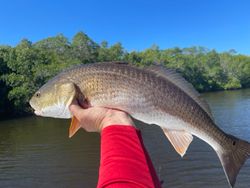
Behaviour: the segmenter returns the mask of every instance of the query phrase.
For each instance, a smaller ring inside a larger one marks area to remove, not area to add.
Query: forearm
[[[124,126],[112,125],[114,126],[109,126],[102,130],[101,137],[101,158],[99,174],[98,188],[131,187],[160,187],[160,184],[155,172],[153,166],[149,157],[143,145],[140,133],[137,129],[131,126]]]

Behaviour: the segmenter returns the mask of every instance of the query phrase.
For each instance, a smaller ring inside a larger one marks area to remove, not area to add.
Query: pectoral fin
[[[69,130],[69,138],[70,138],[81,128],[80,123],[76,117],[74,116],[73,115],[71,122],[71,124]]]
[[[177,153],[181,155],[183,157],[185,154],[189,146],[193,139],[193,136],[189,133],[185,131],[173,130],[165,129],[163,128],[164,133],[167,137],[175,149]]]

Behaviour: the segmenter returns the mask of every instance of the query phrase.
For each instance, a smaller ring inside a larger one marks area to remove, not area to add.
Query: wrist
[[[104,119],[102,121],[101,128],[100,126],[100,131],[101,131],[105,128],[113,125],[126,126],[133,126],[135,127],[134,123],[131,118],[127,113],[121,111],[111,110],[109,114],[108,112],[108,115],[104,117]]]

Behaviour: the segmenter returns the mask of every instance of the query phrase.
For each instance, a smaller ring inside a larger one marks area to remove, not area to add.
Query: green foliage
[[[122,43],[117,43],[109,47],[108,48],[108,43],[105,41],[104,40],[101,44],[99,49],[98,50],[98,60],[99,62],[112,61],[120,61],[124,60],[126,53],[123,48],[121,44]]]
[[[219,53],[214,50],[209,50],[203,47],[180,48],[160,49],[156,44],[150,48],[140,52],[133,51],[129,53],[124,49],[121,43],[110,45],[105,41],[98,44],[82,32],[78,32],[71,41],[61,34],[33,43],[26,39],[22,40],[16,47],[0,46],[0,115],[6,115],[27,112],[29,112],[28,101],[34,92],[52,77],[62,70],[66,68],[77,64],[108,61],[126,61],[141,66],[147,66],[153,63],[160,63],[169,68],[174,69],[179,72],[200,91],[209,91],[235,89],[250,87],[250,57],[245,55],[238,54],[233,50],[223,53]]]
[[[83,32],[78,32],[73,38],[72,44],[71,44],[73,56],[81,61],[81,63],[89,63],[94,62],[97,60],[98,50],[99,46]]]
[[[13,108],[11,103],[9,99],[8,100],[8,95],[10,88],[5,82],[4,79],[4,75],[9,73],[10,71],[7,65],[8,58],[11,48],[7,46],[0,46],[0,116],[1,114],[5,115],[10,113],[12,108]]]
[[[230,89],[238,89],[242,87],[242,86],[239,79],[238,79],[234,77],[232,77],[232,79],[231,77],[229,81],[228,79],[228,82],[224,85],[224,89],[227,89],[225,90]]]

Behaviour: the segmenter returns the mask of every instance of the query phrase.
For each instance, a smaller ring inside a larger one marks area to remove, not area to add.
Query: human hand
[[[130,116],[125,112],[118,110],[101,107],[90,107],[85,109],[80,106],[76,103],[74,103],[69,106],[69,108],[71,112],[78,120],[79,121],[82,128],[89,132],[100,132],[106,127],[112,125],[125,125],[134,126],[134,124]]]

